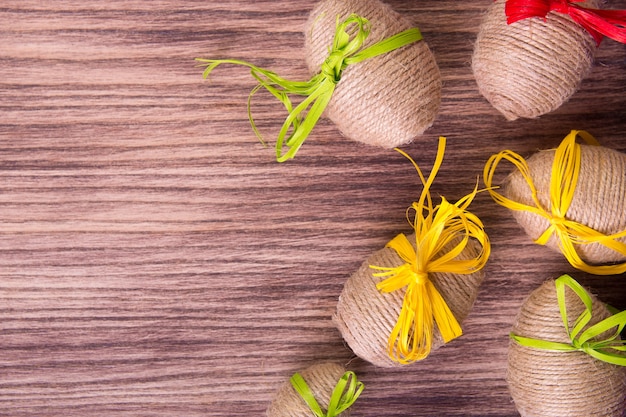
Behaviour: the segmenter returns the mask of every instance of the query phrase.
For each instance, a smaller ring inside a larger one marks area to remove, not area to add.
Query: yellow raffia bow
[[[620,274],[626,272],[626,262],[613,265],[590,265],[583,261],[576,250],[575,245],[598,243],[626,256],[626,244],[615,240],[626,236],[626,230],[616,234],[606,235],[587,226],[566,218],[567,212],[571,204],[579,177],[581,161],[581,152],[580,145],[575,141],[578,135],[590,145],[599,146],[595,138],[585,131],[572,130],[565,138],[555,151],[550,184],[550,208],[544,208],[538,198],[538,193],[531,176],[529,167],[523,157],[516,153],[509,150],[505,150],[490,157],[485,166],[483,175],[486,186],[495,202],[512,210],[526,211],[545,218],[550,222],[550,226],[534,241],[538,244],[545,245],[553,233],[557,236],[560,249],[570,264],[577,269],[590,273],[599,275]],[[530,188],[531,196],[535,207],[511,200],[496,192],[492,187],[493,178],[497,166],[503,159],[509,161],[518,169]]]
[[[294,157],[320,118],[331,99],[336,86],[340,80],[343,72],[348,66],[392,51],[423,39],[419,28],[411,28],[380,41],[362,50],[363,45],[370,33],[370,25],[368,20],[356,14],[352,14],[342,22],[337,21],[335,36],[327,58],[321,66],[321,71],[307,82],[286,80],[275,73],[258,67],[245,61],[229,59],[221,60],[198,58],[196,60],[206,65],[203,75],[205,79],[220,64],[238,64],[250,68],[252,76],[260,83],[250,92],[248,100],[248,115],[252,128],[259,139],[264,143],[251,114],[251,98],[260,88],[264,88],[281,102],[289,114],[279,132],[276,143],[276,157],[278,162],[283,162]],[[304,100],[295,107],[288,95],[305,96]],[[284,145],[288,149],[283,153]]]
[[[427,181],[417,164],[404,152],[397,150],[411,161],[418,173],[424,187],[418,202],[414,202],[407,210],[407,218],[415,231],[415,248],[404,234],[400,234],[388,243],[387,247],[394,249],[405,263],[395,268],[369,265],[372,269],[383,271],[372,275],[387,278],[377,284],[377,288],[383,292],[391,292],[407,287],[398,319],[388,339],[388,351],[391,359],[402,364],[406,364],[424,359],[431,351],[435,322],[445,343],[463,334],[460,325],[441,295],[429,278],[429,273],[471,274],[483,268],[490,254],[490,243],[481,220],[466,210],[478,192],[477,188],[454,204],[449,203],[443,196],[440,205],[434,207],[429,191],[443,160],[445,145],[445,138],[440,136],[438,151],[435,163]],[[474,258],[465,260],[456,259],[467,247],[471,237],[483,246],[481,252]],[[409,214],[414,211],[413,220]]]

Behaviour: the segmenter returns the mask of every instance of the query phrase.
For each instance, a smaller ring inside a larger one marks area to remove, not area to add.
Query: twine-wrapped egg
[[[293,158],[320,118],[324,114],[333,121],[346,137],[368,144],[391,148],[410,142],[432,125],[439,109],[441,90],[441,77],[433,55],[425,42],[419,29],[379,0],[324,0],[312,11],[305,30],[305,47],[306,61],[312,73],[309,81],[293,81],[282,77],[274,72],[241,60],[196,58],[206,67],[203,74],[205,78],[217,67],[224,64],[236,64],[248,67],[259,84],[250,94],[250,99],[262,86],[282,103],[288,114],[276,138],[276,156],[279,163]],[[248,100],[248,113],[254,133],[262,140],[252,116],[251,100]]]
[[[295,374],[290,381],[285,382],[278,390],[273,400],[265,412],[268,417],[314,417],[318,415],[314,409],[317,405],[318,411],[327,412],[332,401],[335,415],[349,416],[349,408],[359,396],[363,389],[363,384],[357,381],[353,372],[346,372],[343,366],[333,362],[323,362],[311,366],[302,371]]]
[[[386,247],[373,253],[347,281],[341,293],[333,320],[345,340],[356,355],[376,366],[388,368],[406,365],[392,358],[389,353],[389,337],[399,317],[406,291],[383,292],[376,288],[383,278],[375,275],[378,270],[371,268],[372,265],[391,268],[398,267],[405,262],[394,249]],[[464,275],[452,273],[429,273],[429,278],[440,293],[460,325],[469,314],[476,299],[480,285],[485,277],[482,269],[470,274]],[[462,260],[477,257],[481,247],[472,241],[461,255]],[[441,347],[444,343],[440,330],[436,325],[433,332],[432,351]],[[415,234],[408,236],[408,240],[414,244]]]
[[[467,210],[478,190],[476,189],[453,204],[442,197],[440,205],[434,206],[429,190],[443,159],[446,138],[441,137],[436,160],[428,178],[424,177],[416,163],[401,151],[414,165],[424,186],[420,198],[407,209],[407,218],[414,231],[411,235],[399,234],[382,249],[372,254],[347,281],[341,293],[333,319],[345,340],[357,356],[377,366],[390,367],[410,364],[426,358],[432,350],[462,335],[461,322],[465,319],[477,297],[478,289],[484,277],[482,270],[490,254],[490,243],[479,218]]]
[[[626,408],[626,367],[617,365],[599,360],[587,353],[574,348],[570,351],[549,350],[532,346],[533,342],[521,344],[515,338],[525,338],[567,346],[572,344],[571,337],[568,335],[560,309],[555,280],[549,280],[532,292],[522,306],[512,331],[512,338],[509,346],[507,380],[510,392],[521,417],[622,417]],[[580,297],[570,287],[563,287],[569,329],[574,328],[574,322],[586,308]],[[606,306],[594,296],[590,296],[592,308],[589,322],[585,329],[611,316]],[[607,337],[607,334],[601,334],[599,338]]]
[[[494,170],[500,160],[507,159],[518,167],[503,182],[500,195],[495,189],[489,190],[495,200],[506,207],[511,208],[514,217],[531,239],[565,255],[574,267],[594,274],[616,274],[626,271],[626,184],[626,154],[601,146],[585,131],[572,131],[556,149],[539,151],[526,160],[512,151],[504,151],[491,157],[485,168],[485,184],[491,188]],[[581,135],[592,144],[576,144],[576,137]],[[611,265],[616,262],[623,263],[619,265]]]
[[[626,229],[626,154],[604,147],[587,145],[581,145],[581,170],[572,202],[566,216],[574,221],[588,226],[605,234],[617,233]],[[527,160],[531,175],[539,192],[538,197],[546,207],[550,207],[549,198],[549,190],[555,149],[537,152]],[[597,243],[579,246],[579,253],[583,259],[591,263],[624,262],[626,256]],[[528,204],[532,203],[528,186],[518,170],[510,175],[503,188],[504,194],[513,200]],[[549,220],[526,211],[516,211],[512,213],[533,240],[537,238],[549,227]],[[559,251],[558,241],[553,236],[546,246]]]
[[[408,143],[420,135],[433,124],[440,106],[442,81],[436,61],[426,42],[421,40],[404,47],[347,67],[343,73],[325,113],[345,136],[367,144],[391,148]],[[379,0],[324,0],[316,5],[310,16],[305,28],[305,53],[307,65],[312,73],[318,73],[329,54],[329,47],[332,43],[337,22],[354,13],[369,20],[371,32],[364,44],[365,48],[370,45],[408,29],[415,27],[410,21]]]
[[[475,44],[472,62],[472,68],[480,93],[499,111],[509,120],[520,118],[534,118],[553,111],[558,108],[576,92],[582,80],[592,68],[597,41],[579,24],[568,15],[552,11],[548,13],[545,19],[538,17],[531,17],[508,24],[505,9],[506,0],[497,0],[488,10],[483,19]],[[576,5],[596,7],[599,2],[592,0],[584,2],[576,2]]]

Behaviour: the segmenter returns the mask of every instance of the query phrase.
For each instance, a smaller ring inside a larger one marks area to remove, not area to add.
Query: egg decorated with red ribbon
[[[574,95],[582,81],[592,68],[597,44],[602,35],[588,30],[580,23],[587,17],[580,17],[573,11],[584,7],[595,8],[599,5],[595,0],[585,2],[497,0],[490,7],[484,17],[474,46],[472,69],[480,92],[506,119],[535,118],[558,109]]]

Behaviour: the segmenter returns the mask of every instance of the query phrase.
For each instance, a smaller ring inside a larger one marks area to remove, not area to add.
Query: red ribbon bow
[[[545,19],[547,14],[552,11],[569,15],[572,19],[583,27],[595,39],[597,44],[599,45],[604,36],[611,38],[622,43],[626,43],[626,10],[603,10],[587,8],[574,3],[579,3],[584,0],[506,0],[505,13],[507,17],[507,24],[511,24],[520,20],[532,17],[539,17]]]

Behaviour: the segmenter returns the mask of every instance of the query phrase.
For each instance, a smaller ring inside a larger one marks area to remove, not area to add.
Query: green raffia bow
[[[581,285],[568,275],[564,275],[555,280],[558,303],[561,315],[568,337],[572,340],[570,344],[523,337],[511,333],[511,338],[521,345],[539,349],[564,352],[581,351],[601,361],[620,366],[626,366],[626,356],[619,352],[626,352],[626,340],[620,340],[619,336],[626,325],[626,310],[615,314],[583,331],[584,327],[588,324],[592,316],[592,299]],[[565,302],[565,285],[573,290],[585,305],[585,309],[576,320],[571,330],[569,326]],[[611,336],[603,340],[596,341],[592,339],[614,328],[617,329]]]
[[[348,370],[340,379],[336,385],[331,395],[327,412],[325,414],[321,408],[304,379],[299,373],[295,373],[290,380],[292,385],[313,412],[318,417],[333,417],[339,415],[351,406],[358,398],[364,388],[364,384],[358,381],[354,372]]]
[[[222,64],[235,64],[249,67],[252,75],[259,83],[250,93],[248,99],[248,115],[252,128],[260,141],[265,144],[251,114],[251,98],[261,88],[265,88],[282,103],[289,114],[282,126],[276,142],[276,156],[278,162],[283,162],[294,157],[301,146],[312,130],[330,101],[336,85],[340,81],[343,70],[348,66],[392,51],[414,42],[421,40],[422,36],[418,28],[412,28],[380,41],[362,50],[360,49],[370,33],[370,25],[368,20],[353,13],[344,21],[340,23],[338,18],[332,47],[329,51],[329,55],[321,66],[321,71],[306,82],[289,81],[268,70],[263,69],[244,61],[231,59],[219,60],[196,58],[199,62],[207,64],[202,76],[206,79],[215,68]],[[288,95],[306,96],[295,108]],[[283,145],[288,148],[283,154]]]

